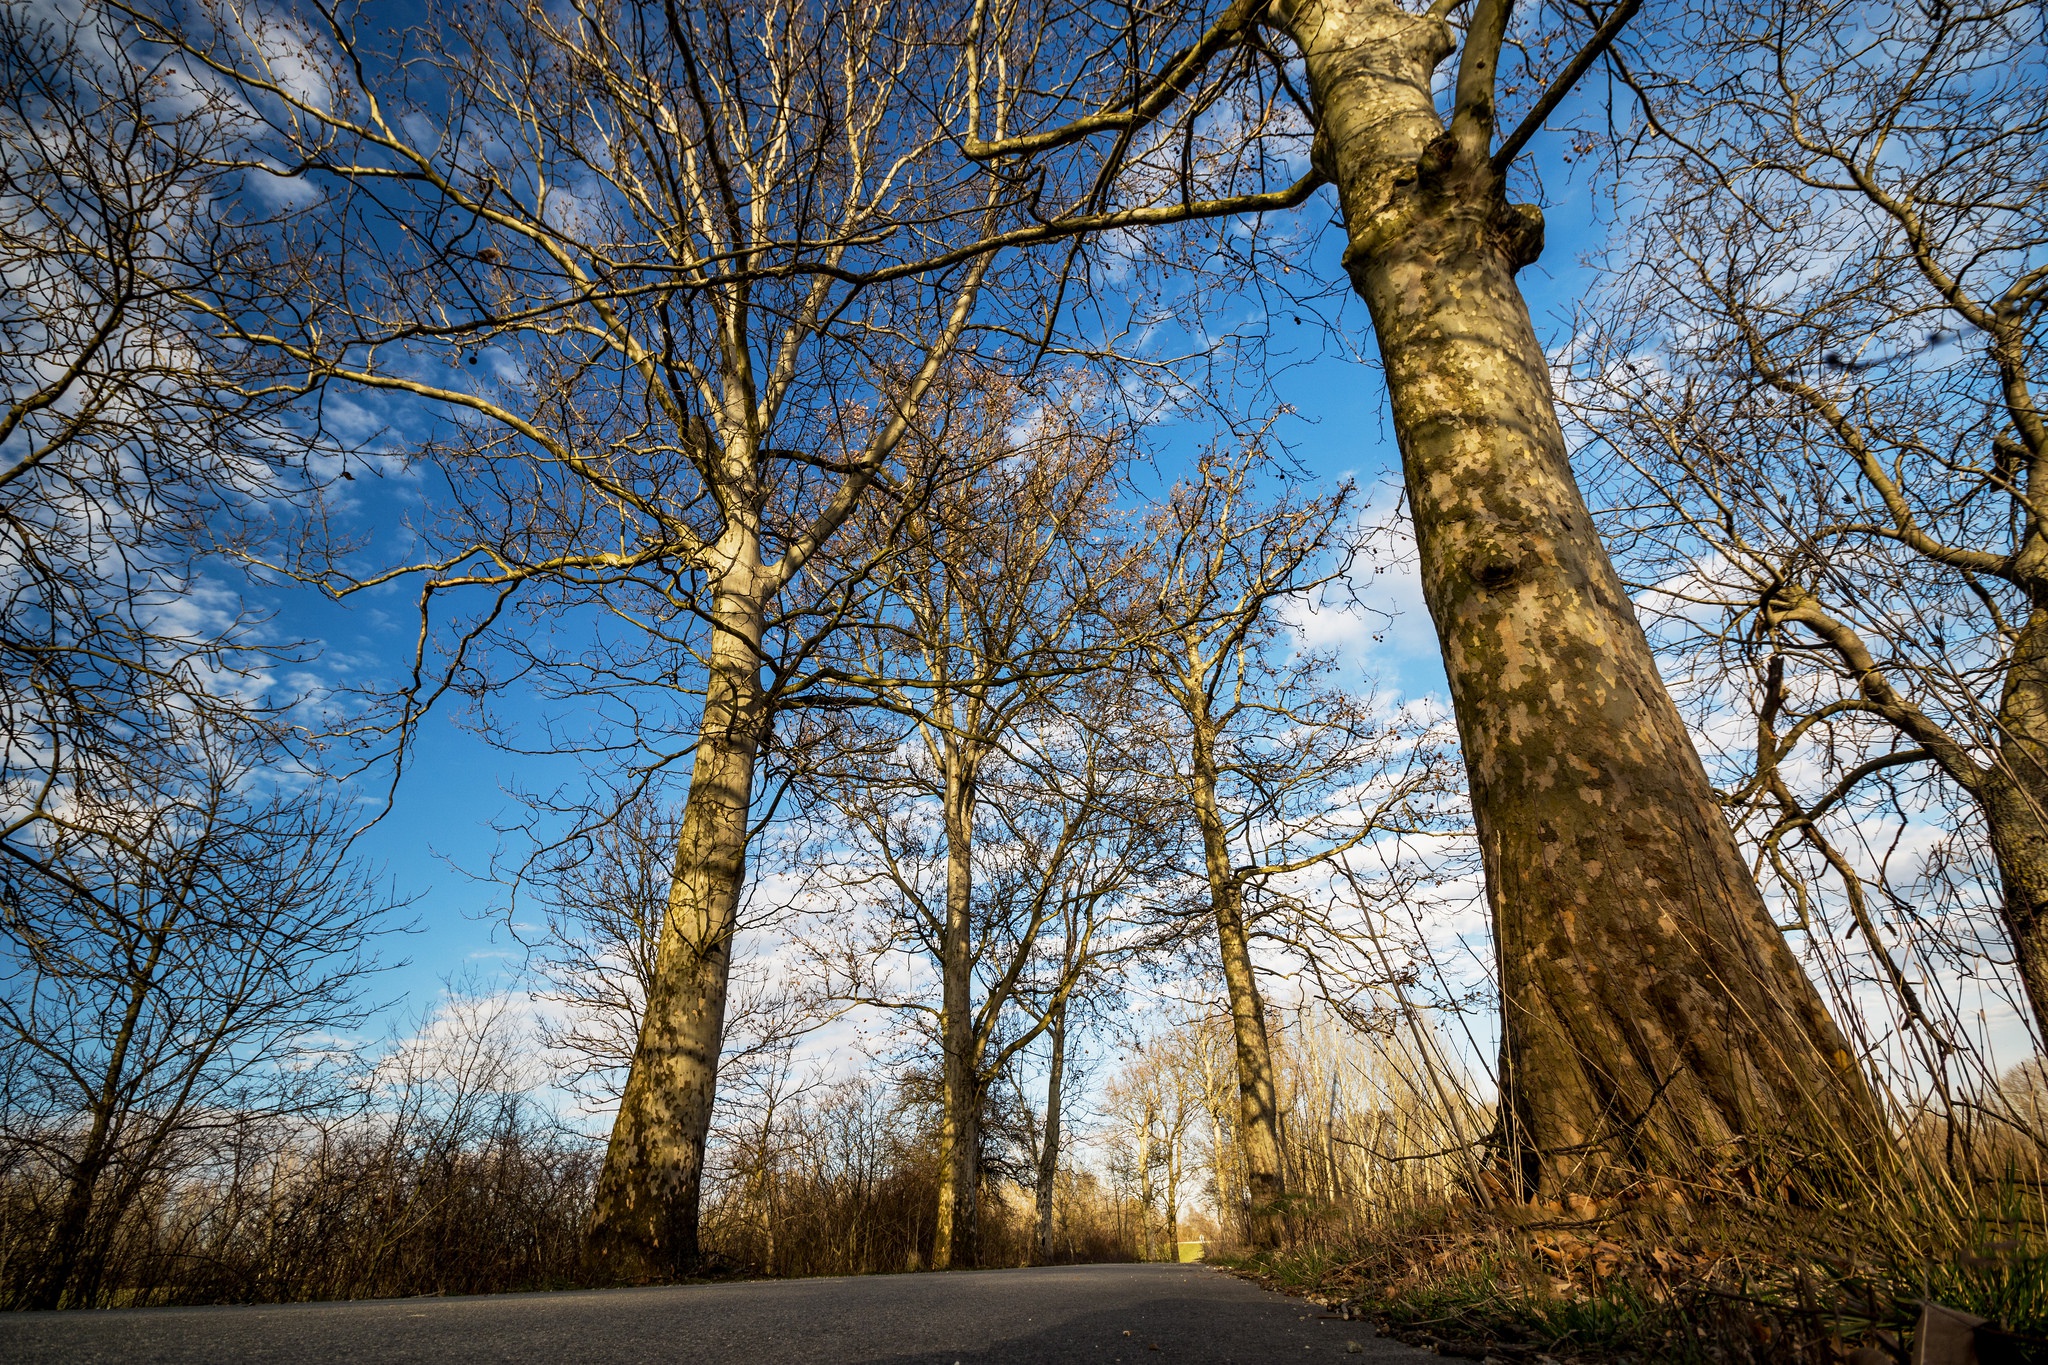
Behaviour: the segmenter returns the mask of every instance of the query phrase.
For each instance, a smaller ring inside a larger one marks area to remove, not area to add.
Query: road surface
[[[1421,1361],[1425,1353],[1371,1335],[1369,1324],[1334,1321],[1314,1305],[1269,1292],[1204,1266],[1147,1264],[1064,1267],[353,1303],[0,1314],[0,1360],[13,1365],[267,1362],[277,1365],[323,1365],[343,1361],[462,1365],[507,1362],[566,1365],[985,1365],[1143,1365],[1165,1361],[1246,1364],[1341,1359],[1366,1365]]]

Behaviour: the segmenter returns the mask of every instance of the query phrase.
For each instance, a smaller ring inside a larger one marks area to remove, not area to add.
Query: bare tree
[[[1573,478],[1540,343],[1514,278],[1543,248],[1541,211],[1507,196],[1517,158],[1636,12],[1628,0],[1603,15],[1572,6],[1532,9],[1518,25],[1509,0],[1441,0],[1418,12],[1387,0],[1242,0],[1122,13],[981,0],[967,41],[974,60],[965,150],[1013,174],[1042,176],[1044,217],[1139,227],[1203,217],[1262,194],[1264,209],[1291,207],[1332,184],[1346,239],[1343,266],[1372,317],[1421,556],[1422,586],[1440,637],[1471,784],[1499,956],[1508,1145],[1517,1182],[1546,1190],[1631,1169],[1692,1171],[1701,1155],[1779,1139],[1855,1162],[1882,1128],[1866,1077],[1770,919]],[[1270,282],[1299,260],[1276,256],[1270,238],[1233,250],[1231,270]],[[1534,98],[1509,125],[1501,105],[1514,86]],[[1438,82],[1435,71],[1455,54],[1455,76]]]
[[[1117,1122],[1124,1156],[1134,1168],[1145,1225],[1140,1241],[1146,1259],[1152,1256],[1150,1213],[1156,1198],[1164,1237],[1164,1260],[1177,1259],[1182,1188],[1188,1172],[1196,1130],[1207,1117],[1197,1073],[1182,1064],[1186,1060],[1176,1054],[1182,1033],[1170,1030],[1142,1044],[1106,1088],[1105,1103]]]
[[[1667,640],[1693,676],[1718,682],[1701,701],[1743,707],[1754,717],[1744,774],[1730,772],[1730,796],[1806,918],[1801,843],[1839,893],[1909,1025],[1935,1025],[1886,943],[1853,820],[1873,803],[1966,808],[1961,837],[1987,840],[1996,860],[2003,925],[2037,1026],[2048,1011],[2048,531],[2034,498],[2048,464],[2048,431],[2038,397],[2048,272],[2048,120],[2033,75],[2043,55],[2039,13],[2020,5],[1770,4],[1739,31],[1716,26],[1644,56],[1629,72],[1644,108],[1633,173],[1652,187],[1578,358],[1573,407],[1610,458],[1613,523],[1631,573],[1663,607]],[[1628,263],[1654,236],[1657,267]]]
[[[908,518],[876,579],[878,603],[842,635],[830,676],[868,698],[869,722],[845,728],[844,758],[827,759],[811,781],[851,833],[858,854],[846,874],[850,886],[872,882],[898,911],[844,951],[850,995],[933,1014],[942,1062],[943,1124],[935,1267],[974,1263],[981,1113],[991,1080],[1050,1025],[1071,991],[1104,951],[1112,914],[1159,848],[1150,805],[1137,794],[1142,775],[1117,727],[1091,718],[1106,698],[1080,679],[1103,666],[1118,642],[1103,606],[1132,561],[1109,515],[1124,454],[1118,442],[1093,437],[1056,408],[1019,411],[1024,394],[1005,384],[966,393],[973,419],[957,422],[949,444],[976,448],[973,477],[957,477]],[[940,977],[936,1010],[884,993],[872,965],[913,946],[929,953]],[[1030,1017],[1013,1031],[1009,1015],[1022,1006]],[[992,832],[996,845],[977,854],[977,841]]]
[[[1249,1180],[1238,1135],[1240,1110],[1237,1081],[1234,1021],[1226,1016],[1211,1016],[1193,1021],[1176,1045],[1176,1059],[1191,1069],[1191,1084],[1203,1107],[1207,1141],[1208,1182],[1221,1226],[1234,1233],[1246,1233],[1244,1214],[1249,1202]]]
[[[370,939],[388,902],[344,852],[353,810],[316,790],[315,753],[274,673],[308,657],[269,639],[234,560],[319,481],[304,459],[308,433],[279,424],[274,360],[222,342],[192,290],[261,291],[263,213],[231,210],[234,107],[145,52],[107,9],[0,5],[0,562],[0,964],[5,1145],[50,1197],[33,1265],[10,1268],[9,1299],[32,1306],[100,1303],[113,1288],[107,1259],[145,1191],[228,1132],[345,1098],[334,1031],[357,1019]]]
[[[306,651],[268,639],[260,617],[245,605],[239,566],[214,551],[250,537],[306,487],[300,445],[275,423],[262,361],[220,344],[183,295],[196,281],[247,282],[257,264],[258,227],[222,210],[232,179],[218,164],[230,139],[230,110],[131,51],[116,23],[96,5],[68,15],[11,2],[0,6],[0,514],[0,858],[22,877],[48,850],[37,828],[76,796],[123,785],[132,766],[180,744],[194,722],[262,744],[278,688],[273,673],[304,661]]]
[[[1139,1231],[1136,1241],[1140,1260],[1152,1260],[1154,1255],[1153,1221],[1155,1157],[1152,1149],[1156,1134],[1157,1098],[1139,1061],[1109,1083],[1104,1094],[1104,1106],[1115,1122],[1112,1158],[1117,1175],[1128,1178],[1138,1207]]]
[[[0,876],[0,952],[0,1137],[54,1180],[47,1244],[31,1275],[9,1287],[17,1305],[43,1308],[102,1303],[102,1261],[138,1194],[172,1162],[190,1160],[194,1136],[337,1105],[355,1093],[340,1034],[365,1014],[360,995],[375,964],[369,948],[392,902],[345,853],[353,810],[277,767],[283,755],[201,724],[177,750],[130,768],[125,780],[75,792],[62,811],[38,825],[35,865],[9,864]]]
[[[1067,1075],[1070,1052],[1067,1030],[1071,1002],[1071,998],[1054,1005],[1047,1034],[1048,1056],[1045,1105],[1036,1144],[1033,1196],[1037,1230],[1036,1247],[1040,1262],[1051,1263],[1055,1249],[1055,1222],[1057,1187],[1064,1133]]]
[[[709,13],[674,5],[448,6],[385,43],[330,11],[262,12],[223,0],[175,22],[134,10],[142,29],[255,111],[247,157],[317,189],[276,242],[292,305],[259,313],[218,300],[219,330],[300,367],[308,393],[353,394],[427,438],[414,449],[445,476],[425,560],[298,560],[292,570],[342,596],[409,577],[419,583],[423,655],[400,728],[450,684],[485,692],[503,680],[490,661],[577,698],[614,698],[616,729],[583,741],[608,763],[643,774],[685,763],[691,772],[665,926],[597,1205],[592,1250],[628,1279],[666,1273],[694,1258],[699,1189],[762,744],[809,647],[830,623],[841,586],[817,554],[864,501],[914,504],[895,457],[934,381],[1001,308],[1031,309],[1028,294],[987,291],[999,247],[1045,235],[1021,220],[1023,189],[948,155],[956,54],[905,7],[849,9],[767,0]],[[585,651],[513,624],[589,610],[594,637]],[[437,603],[454,612],[449,661],[426,660]]]
[[[1335,960],[1289,931],[1319,917],[1292,885],[1374,838],[1420,827],[1429,819],[1418,807],[1443,780],[1437,755],[1331,682],[1332,660],[1298,648],[1286,613],[1315,605],[1321,590],[1346,572],[1359,547],[1349,542],[1350,490],[1303,502],[1260,503],[1253,483],[1261,462],[1254,453],[1233,461],[1207,457],[1155,514],[1155,564],[1135,598],[1149,622],[1140,668],[1168,714],[1166,754],[1187,756],[1170,769],[1202,851],[1200,878],[1215,931],[1236,1049],[1240,1114],[1236,1134],[1246,1164],[1254,1242],[1275,1242],[1285,1201],[1280,1119],[1254,940],[1294,944],[1311,973],[1338,970]]]
[[[1056,937],[1061,961],[1045,975],[1052,982],[1063,981],[1081,967],[1074,985],[1046,1009],[1043,1106],[1032,1105],[1027,1093],[1029,1051],[1014,1054],[1008,1079],[1014,1086],[1025,1172],[1020,1181],[1031,1193],[1035,1218],[1034,1252],[1041,1264],[1053,1264],[1059,1253],[1062,1204],[1071,1220],[1075,1175],[1071,1153],[1085,1140],[1085,1119],[1092,1094],[1089,1041],[1114,1031],[1111,1022],[1126,1007],[1132,993],[1124,987],[1130,965],[1143,959],[1143,938],[1130,946],[1139,951],[1103,953],[1090,962],[1074,963],[1071,955],[1085,946],[1080,919],[1085,907],[1072,901],[1063,910],[1064,923]]]

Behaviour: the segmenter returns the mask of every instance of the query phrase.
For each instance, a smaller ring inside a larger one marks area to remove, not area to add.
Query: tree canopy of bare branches
[[[1803,907],[1809,881],[1833,883],[1910,1027],[1937,1027],[1886,942],[1865,881],[1879,875],[1854,826],[1874,804],[1929,812],[1966,843],[1989,842],[2002,884],[2001,920],[2036,1024],[2048,1009],[2048,844],[2042,657],[2048,638],[2048,540],[2035,499],[2048,448],[2038,392],[2048,275],[2048,123],[2033,76],[2043,56],[2038,13],[2009,5],[1773,4],[1741,31],[1701,30],[1695,41],[1647,50],[1630,74],[1645,111],[1631,174],[1645,184],[1642,224],[1613,252],[1610,291],[1578,357],[1574,407],[1611,461],[1614,524],[1632,573],[1666,606],[1667,637],[1695,675],[1748,680],[1739,694],[1715,687],[1715,704],[1742,704],[1754,720],[1745,773],[1730,773],[1730,803],[1755,826],[1761,852]],[[1631,264],[1655,242],[1659,267]]]
[[[182,81],[174,69],[132,57],[101,10],[65,17],[23,4],[0,5],[0,855],[20,877],[44,855],[39,826],[76,803],[105,803],[162,751],[180,748],[195,725],[257,744],[275,738],[276,670],[304,659],[306,651],[275,641],[246,601],[238,565],[216,552],[264,532],[273,505],[289,505],[305,487],[305,466],[263,398],[264,364],[223,344],[185,300],[194,284],[242,281],[260,264],[255,230],[220,211],[230,111]]]

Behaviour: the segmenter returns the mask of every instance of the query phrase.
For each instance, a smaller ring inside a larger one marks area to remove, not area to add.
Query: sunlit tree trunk
[[[598,1262],[623,1280],[660,1278],[687,1268],[697,1260],[701,1172],[715,1095],[734,928],[744,876],[754,764],[769,721],[759,673],[766,601],[754,539],[737,535],[713,594],[713,635],[703,718],[679,840],[667,917],[635,1055],[596,1193],[589,1249]]]
[[[1242,890],[1232,870],[1224,823],[1216,798],[1217,775],[1214,732],[1198,718],[1191,729],[1192,759],[1192,805],[1203,840],[1205,863],[1229,1006],[1237,1064],[1238,1094],[1237,1138],[1250,1199],[1247,1232],[1254,1246],[1274,1246],[1281,1236],[1285,1193],[1274,1068],[1265,1012],[1254,969],[1243,915]]]
[[[2048,1037],[2048,607],[2034,607],[2019,636],[2005,680],[1998,717],[2002,743],[1988,774],[1982,779],[1978,792],[2003,884],[2003,916],[2014,953],[2016,967],[2039,1031]]]
[[[1349,243],[1344,262],[1375,323],[1418,544],[1424,593],[1439,635],[1468,770],[1496,935],[1504,1013],[1503,1130],[1512,1172],[1542,1192],[1599,1178],[1609,1166],[1691,1173],[1704,1161],[1744,1159],[1762,1144],[1850,1151],[1879,1129],[1867,1085],[1840,1034],[1768,916],[1575,483],[1555,413],[1547,362],[1513,278],[1541,249],[1541,214],[1507,202],[1492,164],[1491,65],[1460,81],[1461,116],[1446,133],[1431,93],[1432,71],[1454,49],[1450,25],[1379,0],[1296,0],[1278,14],[1301,48],[1321,124],[1317,153],[1338,188]]]

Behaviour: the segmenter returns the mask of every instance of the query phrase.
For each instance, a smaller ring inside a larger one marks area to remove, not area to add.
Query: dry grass
[[[1452,1355],[1509,1360],[1768,1362],[1871,1365],[1906,1358],[1923,1299],[1987,1318],[2008,1360],[2048,1360],[2048,1230],[2037,1185],[2003,1178],[1962,1183],[1922,1171],[1881,1201],[1862,1191],[1788,1202],[1723,1181],[1713,1190],[1668,1187],[1627,1200],[1481,1204],[1467,1197],[1418,1205],[1332,1239],[1306,1227],[1291,1248],[1231,1262],[1243,1274],[1376,1321],[1394,1335]]]
[[[2044,1082],[2036,1065],[1979,1081],[1964,1103],[1921,1108],[1897,1119],[1894,1160],[1828,1162],[1811,1153],[1702,1170],[1689,1181],[1639,1179],[1621,1197],[1530,1203],[1509,1197],[1486,1166],[1487,1106],[1442,1095],[1470,1095],[1463,1076],[1426,1073],[1444,1054],[1419,1035],[1353,1033],[1312,1012],[1275,1021],[1287,1115],[1290,1245],[1278,1251],[1221,1258],[1245,1275],[1377,1322],[1393,1334],[1451,1355],[1512,1360],[1775,1362],[1870,1365],[1906,1359],[1924,1299],[1989,1320],[1984,1349],[2008,1360],[2048,1360],[2048,1173],[2041,1141]],[[1195,1141],[1228,1157],[1228,1132],[1220,1127]]]

